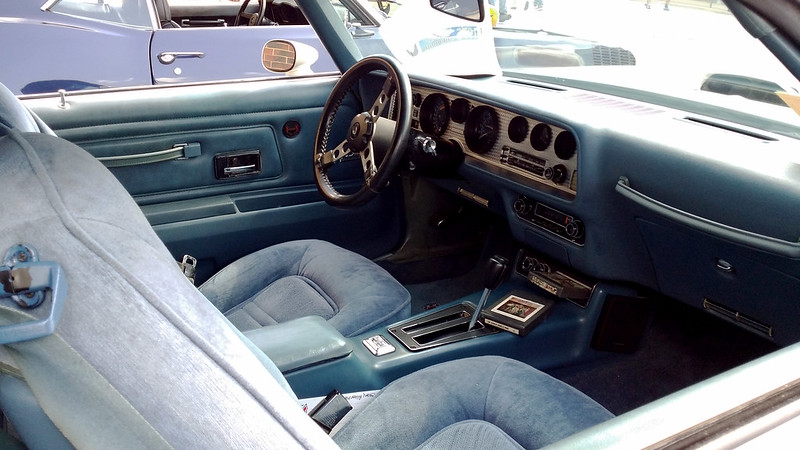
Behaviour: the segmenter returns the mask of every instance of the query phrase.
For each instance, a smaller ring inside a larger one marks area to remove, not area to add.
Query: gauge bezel
[[[554,149],[556,156],[562,160],[569,160],[577,153],[577,141],[574,135],[569,131],[566,130],[561,132],[556,136],[554,144]]]
[[[515,143],[522,143],[528,136],[529,124],[528,119],[522,116],[515,116],[509,123],[507,131],[510,140]]]
[[[451,119],[456,123],[463,124],[467,119],[471,108],[471,104],[468,99],[462,98],[456,98],[451,105]]]
[[[499,116],[496,110],[490,106],[483,105],[475,107],[471,110],[464,125],[464,137],[467,145],[470,150],[478,154],[483,154],[488,152],[493,148],[497,141],[500,133],[500,127]],[[491,121],[490,132],[488,133],[478,128],[484,125],[483,120],[488,119]]]
[[[446,131],[451,119],[451,107],[449,99],[445,96],[439,93],[435,93],[425,97],[420,107],[419,116],[420,126],[424,132],[437,136],[441,135]],[[444,105],[444,110],[443,114],[438,114],[436,110],[440,105]]]

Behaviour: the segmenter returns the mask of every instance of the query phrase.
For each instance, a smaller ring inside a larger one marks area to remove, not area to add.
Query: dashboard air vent
[[[685,117],[685,120],[695,123],[713,127],[740,134],[760,140],[773,141],[777,141],[776,138],[764,135],[752,130],[737,127],[731,124],[723,123],[701,118],[693,117]]]

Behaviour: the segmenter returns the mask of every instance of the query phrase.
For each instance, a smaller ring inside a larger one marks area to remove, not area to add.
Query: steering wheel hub
[[[354,117],[351,123],[347,139],[350,148],[353,153],[362,153],[368,146],[372,138],[374,127],[373,119],[369,113],[364,112]]]

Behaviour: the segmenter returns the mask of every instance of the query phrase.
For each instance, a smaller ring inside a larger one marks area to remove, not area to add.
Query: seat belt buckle
[[[184,255],[181,262],[178,263],[181,269],[188,280],[194,285],[196,272],[197,259],[189,255]]]
[[[316,406],[309,412],[309,416],[325,431],[329,433],[344,416],[353,408],[345,397],[337,390],[333,390]]]

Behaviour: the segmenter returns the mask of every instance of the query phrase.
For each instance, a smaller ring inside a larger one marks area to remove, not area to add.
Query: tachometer
[[[426,97],[420,108],[420,125],[423,131],[437,136],[441,135],[447,128],[450,118],[450,105],[448,100],[443,94],[433,94]]]
[[[464,131],[466,143],[470,150],[479,154],[483,154],[491,150],[497,140],[499,133],[499,121],[497,112],[493,108],[486,106],[478,106],[470,112],[464,127]]]

